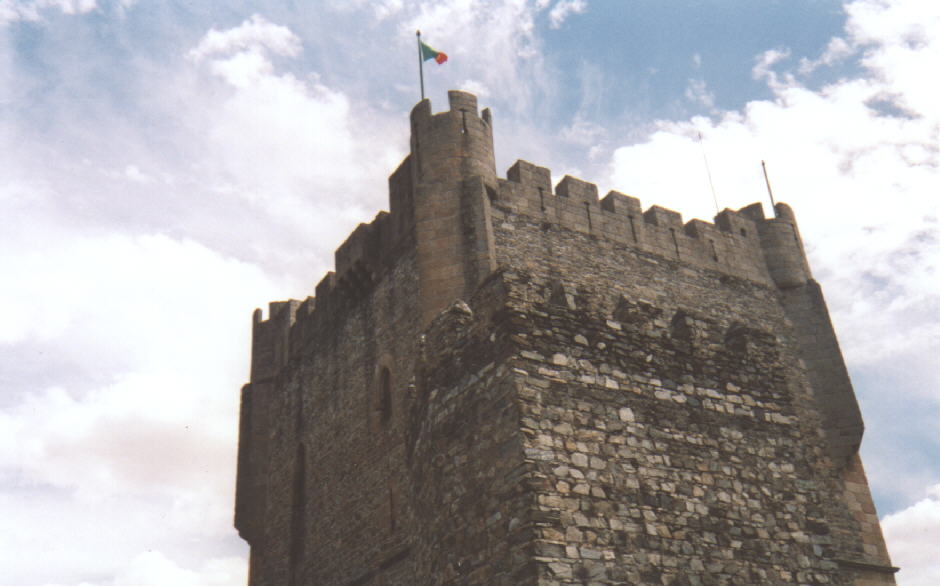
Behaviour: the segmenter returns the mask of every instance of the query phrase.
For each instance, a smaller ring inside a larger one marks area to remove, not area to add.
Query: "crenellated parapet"
[[[596,185],[566,175],[552,190],[550,170],[519,160],[509,169],[492,206],[493,224],[513,227],[522,216],[539,226],[541,232],[568,231],[583,234],[598,240],[598,254],[603,254],[601,239],[675,264],[676,268],[703,269],[743,279],[772,288],[792,325],[798,351],[805,364],[822,418],[830,455],[835,462],[846,463],[858,451],[864,428],[856,398],[818,285],[812,278],[793,211],[785,204],[776,204],[773,217],[766,217],[760,202],[735,210],[726,209],[715,216],[713,223],[695,219],[685,222],[678,212],[654,205],[644,210],[639,200],[614,190],[599,200]],[[506,243],[516,238],[504,231]],[[555,241],[551,236],[545,236],[547,244]]]
[[[500,181],[500,191],[494,207],[507,213],[522,214],[543,222],[545,227],[555,226],[604,238],[677,262],[727,273],[734,276],[784,288],[805,283],[810,277],[794,216],[788,206],[778,203],[776,217],[765,218],[761,204],[756,203],[736,211],[727,209],[718,214],[713,224],[696,219],[684,223],[680,213],[655,205],[644,211],[638,199],[613,190],[599,200],[596,185],[567,175],[552,189],[550,170],[519,159],[507,172],[507,178]]]
[[[251,366],[251,382],[269,381],[287,361],[289,354],[289,345],[288,340],[291,328],[295,322],[297,309],[302,302],[293,299],[286,301],[269,303],[268,319],[263,319],[261,308],[254,310],[252,321],[253,325],[252,361]]]
[[[599,198],[597,185],[566,174],[553,188],[549,169],[519,160],[507,170],[505,180],[495,173],[492,115],[488,109],[479,112],[475,95],[451,90],[448,110],[434,114],[427,99],[416,105],[411,114],[410,153],[389,178],[389,212],[381,211],[369,224],[360,224],[335,252],[335,270],[326,274],[316,287],[315,301],[307,302],[306,309],[330,313],[367,295],[402,254],[415,253],[418,267],[423,310],[422,322],[426,323],[453,299],[470,295],[479,283],[496,268],[492,225],[507,213],[527,216],[544,226],[576,231],[622,244],[673,262],[716,271],[782,289],[804,285],[811,277],[792,210],[785,204],[778,204],[773,218],[766,218],[759,202],[736,211],[727,209],[717,214],[713,223],[695,219],[685,222],[680,213],[655,205],[644,210],[639,199],[614,190]],[[256,325],[258,364],[273,356],[267,330],[293,321],[280,317],[284,310],[272,304],[271,319],[281,325]]]
[[[455,298],[469,295],[481,280],[495,270],[489,202],[498,188],[493,151],[492,116],[488,108],[479,113],[476,97],[466,92],[452,91],[448,94],[449,110],[432,114],[430,100],[419,102],[411,113],[410,153],[389,178],[389,212],[380,211],[370,223],[361,223],[335,251],[335,269],[326,274],[316,286],[315,297],[305,302],[298,315],[314,314],[312,318],[294,320],[301,302],[294,300],[271,305],[268,320],[261,320],[261,310],[256,311],[255,340],[253,354],[257,372],[276,371],[283,357],[290,354],[291,338],[297,338],[294,349],[303,343],[299,333],[288,334],[296,320],[296,330],[315,330],[313,324],[328,321],[369,295],[379,281],[404,257],[410,257],[417,266],[422,312],[421,321],[426,324],[443,307]]]

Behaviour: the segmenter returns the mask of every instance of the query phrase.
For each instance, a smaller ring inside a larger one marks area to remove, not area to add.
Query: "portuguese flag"
[[[433,59],[437,64],[442,64],[448,60],[448,56],[445,53],[437,51],[426,44],[422,41],[419,40],[421,56],[422,60],[425,61]]]

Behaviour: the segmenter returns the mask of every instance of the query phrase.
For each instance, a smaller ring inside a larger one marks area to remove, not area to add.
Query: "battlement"
[[[786,204],[777,204],[774,217],[767,218],[760,202],[737,210],[725,209],[710,222],[694,219],[684,222],[681,213],[655,205],[644,210],[639,199],[614,190],[599,198],[597,185],[567,174],[552,188],[550,170],[520,159],[510,167],[505,178],[496,177],[493,153],[493,117],[488,107],[478,114],[477,97],[466,92],[450,91],[448,110],[432,114],[430,100],[420,101],[411,112],[411,152],[389,178],[389,212],[381,211],[369,224],[360,224],[335,252],[335,272],[328,273],[316,287],[317,305],[325,311],[366,294],[401,253],[424,246],[424,277],[438,302],[430,306],[426,322],[458,294],[469,295],[475,285],[495,268],[492,223],[506,220],[507,215],[525,216],[549,228],[573,230],[624,245],[681,264],[722,272],[769,286],[785,288],[804,285],[811,277],[793,212]],[[465,275],[468,259],[481,266],[472,267],[473,275]],[[468,243],[466,226],[469,222],[473,233]]]
[[[644,211],[639,199],[612,190],[600,200],[595,184],[567,175],[552,190],[550,170],[519,159],[506,173],[507,179],[500,181],[500,194],[493,206],[508,213],[525,215],[545,223],[545,227],[559,227],[604,238],[678,262],[725,273],[769,285],[784,287],[798,286],[811,278],[792,211],[786,204],[777,204],[775,218],[766,218],[759,202],[738,210],[726,209],[717,215],[712,223],[694,219],[684,223],[680,213],[655,205]]]

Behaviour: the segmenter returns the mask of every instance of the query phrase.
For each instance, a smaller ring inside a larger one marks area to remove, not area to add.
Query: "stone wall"
[[[410,528],[410,501],[403,497],[412,491],[404,460],[404,422],[418,336],[415,264],[413,253],[403,246],[402,253],[367,294],[334,295],[332,308],[315,307],[312,299],[297,305],[289,336],[289,358],[267,379],[254,376],[244,395],[253,399],[249,417],[243,400],[243,431],[247,425],[258,431],[248,436],[242,431],[239,455],[253,459],[253,466],[240,464],[240,477],[255,477],[264,493],[239,494],[239,531],[252,544],[251,584],[371,583],[372,575],[392,574],[407,562]],[[261,328],[276,326],[279,316],[277,309]],[[258,414],[253,405],[266,404],[266,414]],[[386,400],[382,392],[386,383],[390,392]],[[260,437],[266,448],[262,451],[255,439]]]
[[[500,265],[518,267],[525,283],[516,303],[529,311],[531,330],[521,335],[526,402],[533,415],[523,419],[530,453],[539,463],[548,488],[541,497],[543,509],[560,511],[561,522],[542,531],[546,550],[558,555],[544,579],[577,581],[594,571],[608,580],[650,584],[656,566],[665,581],[690,579],[692,583],[847,582],[853,574],[840,560],[863,560],[889,566],[880,531],[869,516],[860,523],[842,496],[847,487],[860,487],[844,481],[845,468],[831,457],[816,396],[799,355],[802,347],[777,288],[644,253],[630,246],[606,245],[589,235],[493,206]],[[644,579],[638,557],[654,555]],[[890,573],[874,576],[893,584]],[[632,577],[620,573],[632,566]]]
[[[759,204],[720,213],[713,223],[683,220],[679,214],[613,191],[600,200],[595,185],[567,176],[552,190],[549,170],[519,160],[501,180],[493,169],[493,116],[465,92],[450,92],[450,110],[433,115],[427,100],[413,110],[411,153],[389,179],[390,210],[356,229],[336,251],[336,268],[316,286],[315,298],[271,304],[268,317],[254,315],[251,381],[242,390],[235,527],[251,546],[250,585],[315,584],[894,584],[892,571],[857,450],[864,428],[820,289],[811,276],[792,211],[781,203],[767,219]]]

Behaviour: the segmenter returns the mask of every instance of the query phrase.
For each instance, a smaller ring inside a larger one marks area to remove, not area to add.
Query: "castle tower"
[[[434,115],[425,99],[411,113],[411,152],[389,179],[390,211],[357,228],[336,252],[336,265],[307,300],[271,303],[267,319],[255,311],[251,381],[243,388],[235,526],[251,546],[251,586],[293,584],[894,584],[893,573],[858,453],[863,423],[819,286],[811,276],[794,214],[784,203],[767,219],[759,204],[720,213],[711,224],[654,205],[644,211],[637,199],[614,191],[599,200],[596,185],[566,175],[553,189],[549,170],[520,160],[501,179],[494,168],[492,115],[465,92],[449,92],[449,110]]]
[[[496,268],[493,252],[493,237],[489,211],[488,193],[494,194],[498,186],[493,149],[492,118],[488,109],[478,116],[476,96],[465,92],[449,91],[450,110],[433,116],[429,100],[423,100],[412,111],[411,155],[414,190],[414,221],[422,304],[422,322],[426,324],[454,299],[469,297],[479,283]]]

